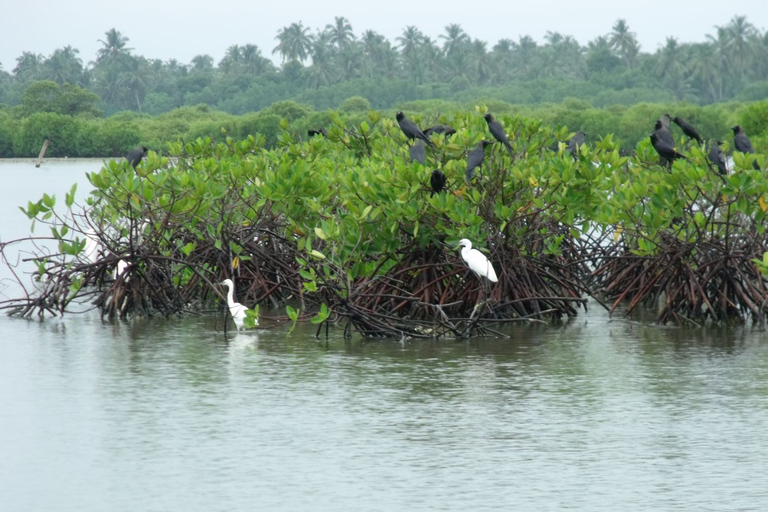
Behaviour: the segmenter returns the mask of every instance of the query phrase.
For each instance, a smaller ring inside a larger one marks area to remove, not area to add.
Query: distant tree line
[[[127,36],[114,28],[106,32],[94,60],[84,63],[77,49],[67,45],[47,56],[24,51],[11,71],[0,70],[0,104],[20,105],[30,84],[43,80],[79,86],[98,95],[97,110],[108,115],[125,109],[155,115],[180,107],[204,103],[217,110],[237,115],[260,110],[276,102],[291,99],[319,110],[337,107],[344,99],[357,95],[365,97],[375,109],[386,109],[407,101],[437,99],[465,102],[478,98],[495,98],[511,104],[560,103],[566,96],[585,100],[598,107],[643,102],[683,101],[703,105],[722,102],[760,100],[768,97],[768,32],[762,32],[741,15],[718,27],[703,42],[681,43],[672,35],[654,53],[642,52],[636,36],[623,18],[616,21],[610,32],[581,46],[572,36],[549,31],[541,44],[528,36],[499,40],[493,45],[470,36],[457,24],[451,24],[434,40],[414,26],[407,26],[393,42],[371,29],[357,35],[346,17],[337,17],[322,30],[313,30],[297,21],[279,30],[271,53],[282,59],[278,67],[254,44],[231,45],[218,63],[209,55],[197,55],[187,64],[172,59],[165,62],[134,54]]]

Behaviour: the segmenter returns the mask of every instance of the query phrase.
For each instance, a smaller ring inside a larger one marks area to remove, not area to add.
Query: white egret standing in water
[[[230,279],[226,279],[218,284],[228,286],[227,301],[229,310],[238,330],[244,329],[244,322],[248,308],[237,302],[234,302],[234,282]],[[258,322],[256,322],[257,326]]]
[[[458,245],[462,246],[461,253],[461,257],[468,265],[471,270],[482,279],[483,277],[494,283],[498,281],[495,271],[491,263],[486,257],[486,256],[476,249],[472,249],[472,243],[467,239],[461,239]]]

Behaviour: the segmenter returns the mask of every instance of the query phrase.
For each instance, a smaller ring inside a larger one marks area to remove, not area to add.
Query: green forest
[[[173,59],[165,62],[132,53],[129,36],[113,28],[107,31],[93,60],[84,59],[71,45],[55,50],[49,57],[24,51],[11,71],[0,69],[0,157],[35,157],[45,137],[51,138],[50,156],[120,156],[139,143],[163,151],[169,140],[264,134],[268,144],[276,142],[282,117],[289,120],[296,137],[328,122],[331,108],[356,123],[371,109],[393,114],[396,109],[407,110],[425,123],[438,121],[440,116],[485,105],[497,115],[534,116],[553,126],[586,131],[592,141],[611,133],[628,148],[647,136],[655,119],[664,112],[682,116],[699,127],[705,137],[729,140],[729,125],[743,123],[758,151],[765,151],[763,105],[749,105],[768,96],[768,36],[739,15],[707,35],[704,42],[684,43],[671,36],[653,53],[643,52],[627,22],[619,18],[608,32],[582,46],[571,36],[550,31],[542,44],[527,36],[497,41],[493,46],[466,33],[459,24],[451,24],[434,40],[414,26],[407,26],[393,42],[370,29],[358,35],[345,17],[337,17],[324,28],[314,30],[298,21],[277,31],[274,48],[261,49],[251,44],[232,44],[217,64],[210,55],[197,55],[188,65]],[[265,53],[280,60],[277,66]]]

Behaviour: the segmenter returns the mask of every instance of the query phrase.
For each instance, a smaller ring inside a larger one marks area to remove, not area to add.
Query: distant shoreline
[[[57,158],[43,158],[41,165],[45,165],[47,163],[77,163],[101,161],[105,161],[115,159],[123,159],[123,157],[118,157],[114,158],[108,157],[87,157],[89,158],[82,157],[72,158],[61,157]],[[0,158],[0,164],[7,163],[27,163],[34,164],[37,162],[37,158]]]

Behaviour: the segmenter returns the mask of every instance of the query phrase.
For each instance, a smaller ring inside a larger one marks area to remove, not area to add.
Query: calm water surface
[[[755,511],[768,509],[768,334],[750,329],[694,330],[663,328],[612,318],[596,307],[564,327],[524,326],[507,331],[510,338],[428,342],[346,341],[333,331],[328,342],[315,340],[312,326],[300,327],[289,338],[283,328],[223,337],[220,321],[212,317],[103,323],[93,314],[39,322],[0,317],[0,511],[50,511],[415,510]],[[0,173],[18,185],[14,193],[1,192],[0,236],[23,234],[30,224],[15,207],[48,191],[64,191],[87,170],[97,170],[99,163],[52,165],[44,171],[18,169],[16,164],[0,164]]]

